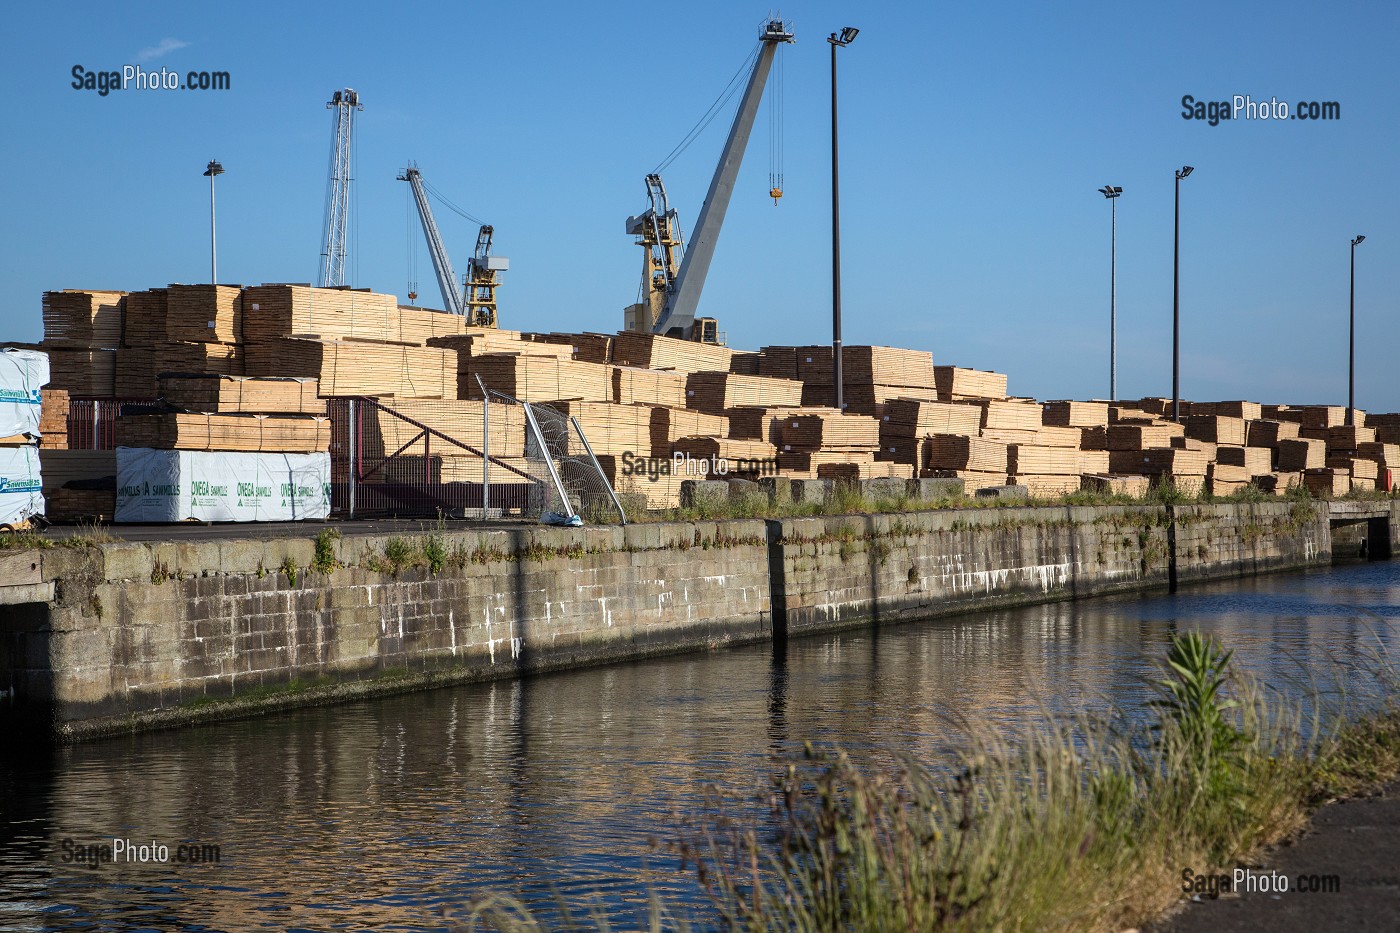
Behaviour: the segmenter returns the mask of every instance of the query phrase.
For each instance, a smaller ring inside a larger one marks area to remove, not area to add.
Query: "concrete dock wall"
[[[1006,605],[1069,598],[1329,563],[1331,556],[1327,505],[1269,503],[1164,507],[999,508],[826,518],[655,524],[582,529],[440,530],[411,535],[338,537],[315,526],[287,530],[296,537],[265,541],[234,539],[149,543],[96,543],[0,556],[0,704],[6,719],[68,737],[231,717],[255,711],[752,641]]]

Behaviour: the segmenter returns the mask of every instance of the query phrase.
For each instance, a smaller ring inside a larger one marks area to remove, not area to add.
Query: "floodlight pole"
[[[1355,248],[1365,239],[1364,235],[1359,235],[1351,240],[1350,286],[1349,317],[1350,321],[1349,336],[1349,361],[1348,400],[1345,418],[1345,423],[1348,427],[1354,424],[1354,411],[1355,407],[1354,390],[1355,362]]]
[[[225,171],[222,166],[217,160],[212,160],[208,163],[206,171],[202,174],[210,179],[210,212],[211,234],[211,284],[217,284],[216,241],[215,222],[215,193],[214,179]]]
[[[837,48],[849,45],[859,30],[851,27],[844,27],[840,34],[832,33],[828,39],[831,49],[831,106],[832,240],[833,336],[832,342],[833,363],[834,407],[839,411],[844,411],[843,378],[843,357],[841,323],[841,271],[840,248],[838,143],[837,68]]]
[[[1191,174],[1193,166],[1184,166],[1175,173],[1174,250],[1173,275],[1173,377],[1172,421],[1180,424],[1179,349],[1179,250],[1180,208],[1180,181]]]

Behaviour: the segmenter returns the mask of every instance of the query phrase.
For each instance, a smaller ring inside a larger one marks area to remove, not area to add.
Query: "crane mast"
[[[644,247],[642,278],[642,301],[627,308],[625,326],[629,330],[647,333],[661,316],[678,272],[683,243],[677,212],[670,207],[664,185],[659,174],[646,175],[649,208],[641,214],[627,219],[626,232],[639,238],[637,242]]]
[[[435,221],[419,169],[411,163],[397,179],[410,184],[419,217],[423,227],[435,273],[444,303],[444,310],[459,315],[464,313],[462,297],[456,290],[456,276],[442,240],[438,227]]]
[[[778,45],[794,42],[794,35],[782,20],[768,20],[760,36],[760,47],[688,246],[683,251],[678,270],[672,271],[668,251],[680,250],[680,236],[672,235],[673,243],[665,245],[656,227],[649,235],[641,229],[634,230],[634,222],[665,217],[673,230],[679,230],[674,221],[674,212],[665,206],[664,190],[657,175],[648,176],[647,183],[652,207],[637,218],[628,218],[628,232],[639,236],[638,242],[647,249],[648,256],[644,274],[644,303],[628,308],[628,328],[688,339],[695,323],[699,299],[714,254],[715,248]],[[657,250],[661,250],[661,269],[665,284],[661,295],[657,288]],[[662,210],[658,214],[656,192],[660,190]]]
[[[498,273],[509,270],[509,261],[506,257],[490,255],[494,228],[490,225],[481,225],[475,251],[468,264],[468,271],[465,278],[463,299],[469,326],[497,327],[497,316],[496,289],[499,285]]]
[[[319,283],[322,287],[338,287],[344,285],[352,144],[355,114],[364,109],[354,89],[336,90],[326,107],[334,110],[332,144],[324,218]]]

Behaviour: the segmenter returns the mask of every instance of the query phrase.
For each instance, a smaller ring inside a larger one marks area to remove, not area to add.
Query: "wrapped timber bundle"
[[[122,346],[122,321],[125,291],[74,290],[44,292],[42,298],[42,313],[45,346],[57,349],[114,349]]]
[[[330,423],[328,419],[311,416],[287,416],[244,414],[221,414],[185,412],[124,415],[116,420],[117,446],[165,450],[306,453],[328,450],[330,442]]]
[[[683,373],[653,370],[623,366],[613,366],[611,370],[612,390],[612,402],[624,405],[659,405],[675,408],[686,408],[687,375]]]
[[[1049,401],[1042,406],[1042,424],[1048,426],[1080,428],[1106,426],[1109,422],[1109,406],[1107,402],[1087,401]]]
[[[242,289],[236,286],[214,285],[187,285],[171,284],[166,291],[166,318],[165,337],[167,341],[226,344],[234,344],[243,342],[243,310]]]
[[[728,371],[734,351],[727,347],[649,334],[645,334],[623,331],[614,338],[612,362],[619,365],[656,369],[668,369],[687,373],[705,371]]]
[[[1277,449],[1280,441],[1299,437],[1300,424],[1291,421],[1265,420],[1256,419],[1248,422],[1246,433],[1246,444],[1250,447]]]
[[[326,415],[326,404],[318,395],[318,383],[314,378],[282,377],[245,377],[216,374],[192,374],[164,373],[158,379],[159,396],[174,407],[196,412]]]
[[[460,316],[441,312],[398,306],[396,296],[346,288],[315,288],[305,285],[266,284],[243,289],[243,337],[249,343],[293,336],[308,336],[325,340],[350,339],[424,346],[432,338],[466,333],[465,320]]]
[[[1222,446],[1217,447],[1215,459],[1219,464],[1243,467],[1250,477],[1270,473],[1273,468],[1273,454],[1272,449],[1261,447]]]
[[[1185,434],[1189,437],[1218,444],[1245,445],[1245,427],[1246,423],[1243,419],[1216,415],[1204,415],[1196,414],[1193,409],[1193,414],[1185,419]]]
[[[246,374],[252,376],[289,376],[315,378],[319,381],[319,390],[324,397],[349,396],[389,396],[405,398],[456,398],[458,382],[458,360],[454,352],[434,347],[343,341],[324,341],[302,338],[282,338],[249,344],[246,350]]]
[[[1250,484],[1251,476],[1245,467],[1214,462],[1208,465],[1207,480],[1207,492],[1214,496],[1227,496],[1244,488]]]
[[[803,384],[799,381],[736,374],[727,372],[695,372],[687,375],[685,391],[685,406],[717,415],[730,408],[760,406],[796,406],[802,404]]]
[[[482,356],[458,358],[460,397],[475,399],[483,397],[477,376],[489,390],[500,392],[525,402],[546,402],[565,399],[606,402],[611,400],[613,392],[611,366],[582,362],[550,356],[504,354],[490,354]]]
[[[949,401],[984,399],[1005,399],[1007,395],[1007,378],[1005,374],[951,366],[938,366],[934,368],[935,384],[940,400]]]
[[[1325,467],[1326,445],[1322,440],[1306,438],[1295,438],[1280,441],[1277,450],[1277,466],[1279,470],[1287,472],[1302,472]]]
[[[716,415],[689,409],[680,409],[659,406],[651,408],[651,457],[670,457],[673,443],[682,438],[691,436],[726,437],[729,433],[729,421],[726,416]]]

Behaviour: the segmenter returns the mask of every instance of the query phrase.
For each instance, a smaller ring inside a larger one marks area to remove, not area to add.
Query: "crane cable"
[[[781,44],[776,52],[774,88],[769,100],[769,172],[770,194],[776,206],[783,194],[784,185],[783,164],[785,140],[784,135],[784,111],[785,59]]]
[[[761,41],[756,43],[720,94],[686,135],[666,157],[652,170],[652,174],[659,174],[671,165],[703,132],[725,107],[743,85],[740,79],[746,72],[750,71],[759,54],[762,45]]]
[[[486,222],[478,218],[456,205],[424,179],[420,175],[420,179],[425,190],[444,206],[465,219],[479,226],[487,226]]]
[[[410,302],[416,302],[418,289],[417,274],[417,240],[415,232],[416,211],[411,186],[407,186],[405,190],[406,198],[406,231],[408,247],[407,261],[408,269],[408,289]]]

